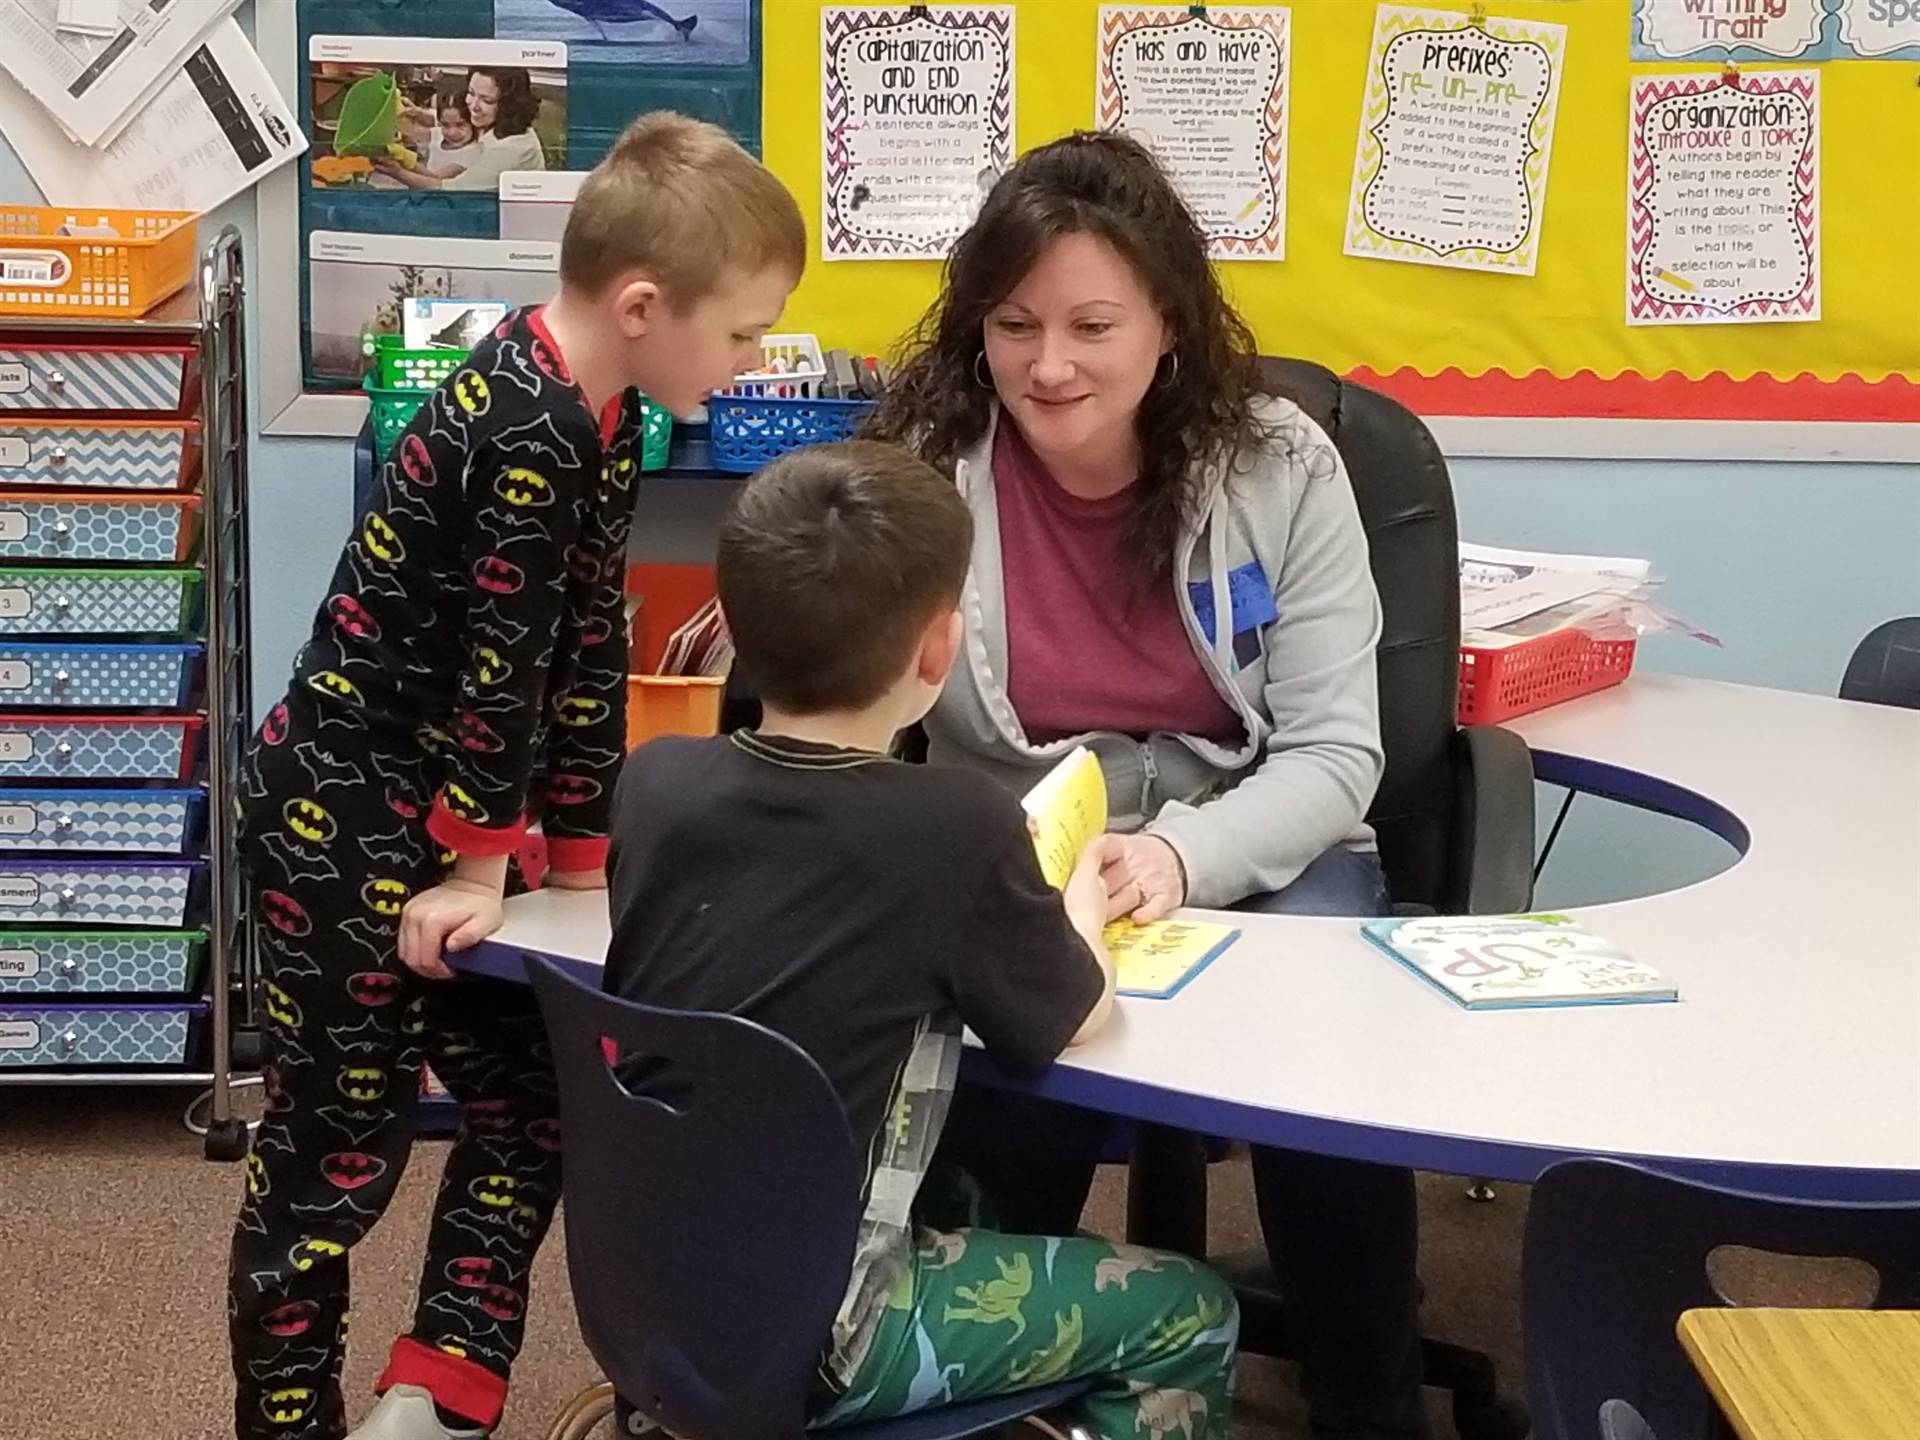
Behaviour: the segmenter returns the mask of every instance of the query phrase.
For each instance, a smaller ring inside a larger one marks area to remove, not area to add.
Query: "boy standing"
[[[555,886],[603,888],[610,795],[624,753],[625,633],[621,594],[640,445],[638,389],[682,414],[754,362],[805,262],[799,209],[778,181],[716,128],[662,113],[635,122],[583,186],[563,241],[560,292],[549,305],[510,316],[428,400],[393,448],[377,493],[344,551],[287,695],[271,712],[243,761],[242,841],[259,928],[267,1005],[266,1115],[254,1139],[232,1250],[228,1308],[240,1440],[336,1440],[346,1429],[340,1385],[348,1296],[347,1252],[384,1212],[409,1156],[412,1096],[423,1054],[467,1110],[439,1192],[413,1329],[396,1343],[360,1440],[431,1440],[482,1436],[498,1417],[525,1323],[528,1270],[559,1193],[557,1105],[531,997],[521,986],[449,982],[442,951],[470,946],[499,926],[506,864],[534,814],[543,820]]]
[[[1191,1259],[1092,1240],[1024,1237],[958,1227],[966,1217],[935,1214],[922,1187],[953,1089],[963,1024],[1010,1070],[1034,1073],[1103,1024],[1113,1004],[1114,966],[1104,947],[1106,836],[1089,846],[1063,896],[1045,883],[1018,800],[964,772],[889,759],[893,738],[930,708],[957,654],[972,521],[953,487],[927,466],[891,446],[853,441],[780,458],[742,490],[718,537],[718,587],[740,662],[765,705],[760,729],[708,740],[658,739],[629,759],[615,805],[608,989],[650,1005],[738,1013],[780,1032],[809,1052],[835,1086],[867,1163],[866,1208],[844,1303],[822,1350],[819,1405],[824,1424],[847,1424],[1087,1375],[1098,1379],[1076,1418],[1105,1440],[1179,1428],[1191,1440],[1225,1437],[1238,1317],[1230,1290]]]

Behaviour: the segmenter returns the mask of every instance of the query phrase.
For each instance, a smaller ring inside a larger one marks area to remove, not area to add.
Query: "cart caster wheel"
[[[264,1057],[264,1044],[262,1032],[254,1030],[237,1030],[232,1038],[232,1069],[239,1071],[257,1071],[262,1068]]]
[[[238,1118],[231,1118],[208,1127],[204,1143],[206,1159],[216,1161],[234,1161],[242,1159],[247,1154],[249,1137],[247,1125]]]
[[[1485,1402],[1456,1404],[1453,1411],[1454,1426],[1461,1440],[1526,1440],[1532,1432],[1530,1416],[1524,1406],[1512,1398],[1501,1396]]]

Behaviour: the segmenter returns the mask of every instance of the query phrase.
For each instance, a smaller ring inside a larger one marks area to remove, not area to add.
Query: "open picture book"
[[[1371,920],[1360,927],[1367,939],[1464,1007],[1474,1010],[1677,1001],[1677,989],[1656,971],[1557,913],[1499,917],[1433,917]]]
[[[1106,783],[1097,756],[1084,746],[1077,746],[1028,791],[1022,802],[1032,822],[1036,848],[1043,876],[1057,888],[1064,889],[1088,843],[1105,830],[1108,817]],[[1118,995],[1162,999],[1171,997],[1238,937],[1238,929],[1210,922],[1164,919],[1142,925],[1123,918],[1106,925],[1103,938],[1116,963]]]

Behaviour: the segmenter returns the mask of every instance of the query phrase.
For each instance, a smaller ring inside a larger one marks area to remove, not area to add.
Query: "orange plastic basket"
[[[195,259],[196,216],[194,212],[0,205],[0,315],[130,318],[145,314],[191,280]],[[60,233],[64,231],[111,230],[115,234]]]
[[[712,735],[718,732],[721,705],[726,681],[723,677],[686,676],[628,675],[627,743],[629,750],[660,735]]]
[[[1462,725],[1493,724],[1621,683],[1631,670],[1637,643],[1633,638],[1617,640],[1598,639],[1579,631],[1548,634],[1498,650],[1461,647],[1457,721]]]

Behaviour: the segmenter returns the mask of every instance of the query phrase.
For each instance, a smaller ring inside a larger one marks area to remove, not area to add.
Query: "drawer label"
[[[0,587],[0,618],[22,618],[30,616],[33,611],[33,599],[31,591],[23,586]]]
[[[28,732],[0,732],[0,762],[14,762],[31,760],[35,753],[34,737]]]
[[[18,541],[26,539],[30,531],[29,513],[20,509],[0,509],[0,541]]]
[[[40,973],[40,961],[37,951],[32,949],[0,949],[0,980],[20,980],[33,978]]]
[[[0,907],[31,907],[39,901],[41,890],[39,883],[32,876],[14,875],[0,875]]]
[[[0,805],[0,836],[31,836],[38,830],[38,814],[35,806],[23,804]]]
[[[30,663],[16,660],[0,661],[0,691],[13,691],[29,689],[32,684],[32,667]]]
[[[16,435],[0,435],[0,469],[14,469],[24,467],[30,463],[31,455],[29,443],[24,437]]]
[[[24,393],[30,388],[31,374],[28,365],[18,362],[0,363],[0,395],[12,395]]]
[[[29,1050],[37,1048],[40,1043],[41,1028],[39,1022],[28,1020],[0,1020],[0,1050]]]

